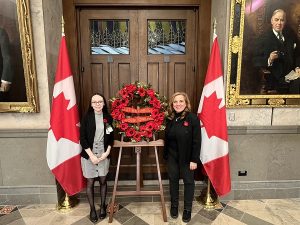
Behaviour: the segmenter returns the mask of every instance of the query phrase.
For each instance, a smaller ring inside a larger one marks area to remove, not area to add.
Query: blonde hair
[[[186,107],[183,112],[181,116],[181,120],[182,119],[186,116],[187,112],[190,112],[191,110],[191,106],[190,101],[188,95],[184,92],[177,92],[173,94],[169,100],[168,108],[167,109],[168,115],[168,119],[173,120],[175,116],[175,111],[173,107],[173,102],[176,96],[181,95],[183,96],[186,104]]]

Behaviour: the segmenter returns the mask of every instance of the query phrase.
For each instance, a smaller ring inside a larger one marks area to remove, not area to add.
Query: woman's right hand
[[[99,163],[100,160],[99,159],[96,155],[92,154],[90,157],[91,162],[95,165]]]

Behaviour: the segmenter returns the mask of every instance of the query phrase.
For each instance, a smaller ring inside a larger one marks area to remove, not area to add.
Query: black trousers
[[[194,178],[194,171],[189,169],[190,165],[189,164],[185,164],[183,165],[179,164],[179,162],[178,157],[175,157],[170,154],[169,154],[167,163],[168,167],[169,182],[169,186],[171,199],[171,206],[172,206],[178,207],[179,199],[179,179],[182,178],[184,183],[184,209],[191,211],[192,209],[192,204],[194,196],[195,183]]]

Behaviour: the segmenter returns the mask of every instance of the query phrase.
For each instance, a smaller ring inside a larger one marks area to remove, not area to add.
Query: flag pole
[[[65,194],[65,197],[63,202],[59,203],[57,206],[57,210],[62,213],[67,213],[71,211],[71,209],[78,205],[79,201],[77,197],[73,196],[69,196],[66,192]]]
[[[70,212],[71,209],[77,205],[78,205],[79,201],[77,197],[75,196],[69,196],[64,190],[57,180],[56,181],[57,193],[58,203],[56,207],[57,210],[61,213],[65,213]]]
[[[75,196],[69,196],[64,190],[58,182],[56,182],[58,190],[57,189],[58,195],[63,196],[63,201],[60,200],[60,197],[58,197],[58,202],[57,207],[56,207],[58,211],[62,213],[66,213],[68,212],[77,205],[78,205],[79,201],[77,197]],[[65,24],[63,16],[62,17],[61,25],[62,29],[62,36],[64,36],[65,35],[64,30],[64,24]]]
[[[66,213],[71,211],[71,209],[78,205],[79,201],[75,196],[70,196],[66,193],[65,192],[65,197],[63,202],[59,203],[57,206],[57,210],[62,213]]]
[[[217,195],[212,195],[211,192],[211,180],[210,182],[209,177],[207,177],[207,192],[202,201],[203,204],[205,209],[215,209],[219,202],[218,197]],[[216,34],[216,27],[217,25],[216,18],[214,18],[213,27],[213,39],[215,38]]]
[[[215,192],[213,188],[212,186],[211,188],[211,182],[208,176],[207,177],[207,184],[206,195],[204,192],[203,196],[201,193],[200,197],[199,195],[200,201],[204,207],[204,209],[209,209],[222,208],[222,206],[219,201],[218,196]],[[217,23],[216,18],[214,18],[213,27],[213,39],[214,41],[217,35],[216,33],[216,29]]]
[[[217,195],[213,194],[211,194],[212,191],[211,187],[211,183],[208,177],[207,178],[207,191],[205,196],[201,199],[200,200],[204,207],[204,209],[211,209],[220,208],[220,203]]]

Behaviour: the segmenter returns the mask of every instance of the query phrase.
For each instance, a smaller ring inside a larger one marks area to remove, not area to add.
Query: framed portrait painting
[[[0,0],[0,76],[1,80],[0,93],[0,112],[38,112],[39,110],[36,73],[33,45],[29,0]]]
[[[226,103],[228,108],[241,107],[300,107],[300,0],[231,0],[230,29],[228,59],[227,87],[226,96]]]

